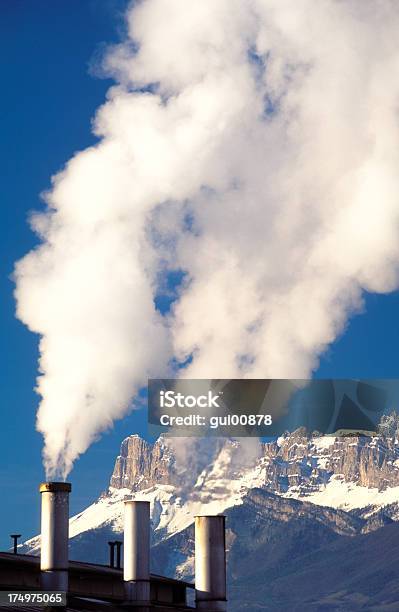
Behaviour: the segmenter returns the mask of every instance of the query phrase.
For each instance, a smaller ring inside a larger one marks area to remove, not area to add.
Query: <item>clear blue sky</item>
[[[39,524],[39,497],[36,486],[43,478],[41,459],[41,437],[35,430],[35,415],[38,399],[33,391],[37,364],[37,338],[14,318],[13,286],[10,277],[14,263],[36,243],[26,221],[29,211],[41,207],[39,193],[48,187],[50,178],[74,152],[91,144],[90,120],[111,82],[89,76],[88,65],[104,43],[118,41],[122,26],[121,14],[127,2],[122,0],[2,0],[0,7],[0,39],[2,68],[1,121],[1,202],[0,315],[1,337],[0,367],[2,408],[0,481],[2,490],[0,547],[5,549],[9,545],[8,534],[17,531],[27,537],[37,532]],[[399,298],[398,293],[387,296],[367,296],[366,312],[351,321],[346,332],[323,358],[317,377],[398,378],[397,349],[399,342],[398,312]],[[77,463],[71,477],[74,489],[71,501],[73,512],[81,510],[105,489],[122,439],[131,433],[146,434],[146,414],[135,414],[116,424],[113,431],[103,436]]]

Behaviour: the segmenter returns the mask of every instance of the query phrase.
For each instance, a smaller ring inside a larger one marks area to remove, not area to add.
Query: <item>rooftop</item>
[[[124,593],[123,570],[101,565],[75,561],[69,561],[69,589],[67,599],[67,610],[71,612],[86,610],[121,610],[124,599]],[[35,556],[0,552],[0,590],[21,591],[40,591],[40,558]],[[151,574],[150,578],[151,590],[151,610],[162,612],[191,611],[195,608],[186,605],[187,591],[194,588],[193,584],[174,579]],[[15,610],[33,612],[37,610],[43,612],[43,607],[33,606],[0,606],[0,611],[8,612]]]

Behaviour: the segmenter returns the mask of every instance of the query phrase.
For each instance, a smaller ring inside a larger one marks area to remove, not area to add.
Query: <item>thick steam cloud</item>
[[[40,337],[39,407],[37,425],[45,440],[44,458],[48,475],[67,475],[76,459],[100,433],[128,411],[133,397],[149,377],[173,375],[173,364],[188,363],[178,374],[193,377],[308,377],[317,365],[318,357],[343,329],[350,314],[362,307],[362,291],[388,292],[398,288],[399,236],[399,78],[399,7],[396,0],[245,0],[145,0],[128,8],[126,41],[108,51],[103,68],[116,79],[93,123],[99,144],[76,154],[54,178],[46,198],[47,210],[31,219],[42,243],[16,264],[17,316]],[[180,272],[183,279],[171,312],[160,312],[155,306],[169,272]]]

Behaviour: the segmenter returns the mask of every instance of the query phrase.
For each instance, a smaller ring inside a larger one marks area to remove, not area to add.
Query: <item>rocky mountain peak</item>
[[[282,493],[291,489],[294,493],[296,488],[301,493],[309,492],[323,484],[325,485],[333,479],[337,479],[363,487],[374,488],[383,491],[390,487],[399,486],[399,448],[393,439],[380,436],[364,436],[360,435],[332,436],[307,435],[299,430],[291,434],[282,435],[275,441],[263,445],[263,452],[268,464],[268,479],[267,488]]]
[[[120,454],[117,458],[110,483],[112,489],[127,489],[137,491],[164,484],[174,486],[180,490],[190,490],[210,479],[214,480],[235,481],[242,478],[249,472],[264,489],[280,494],[306,496],[336,480],[382,491],[399,485],[399,450],[394,441],[381,436],[368,437],[359,435],[334,437],[308,433],[301,429],[263,444],[254,438],[234,440],[210,438],[160,438],[152,445],[136,435],[130,436],[122,442]]]
[[[169,484],[174,480],[173,458],[168,447],[161,436],[153,445],[135,434],[124,439],[121,445],[120,455],[116,459],[114,469],[110,481],[110,487],[117,489],[122,489],[127,488],[133,491],[138,490],[146,489],[157,484]]]

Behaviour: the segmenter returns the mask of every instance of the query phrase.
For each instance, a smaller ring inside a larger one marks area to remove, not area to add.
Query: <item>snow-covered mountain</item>
[[[320,437],[298,430],[266,444],[251,438],[232,439],[160,438],[152,445],[134,434],[125,439],[115,463],[108,490],[93,504],[70,520],[70,558],[102,563],[108,563],[108,540],[120,537],[123,529],[123,502],[125,498],[150,499],[153,527],[152,572],[193,580],[194,564],[194,515],[201,513],[226,513],[229,607],[232,612],[244,610],[394,610],[399,603],[399,581],[393,568],[399,560],[399,445],[393,436],[373,436]],[[25,552],[39,553],[40,537],[36,537],[25,544]]]
[[[70,520],[71,551],[73,556],[98,561],[106,561],[108,536],[123,531],[123,499],[135,498],[151,500],[154,545],[184,530],[192,524],[195,515],[201,513],[219,513],[246,503],[249,494],[254,488],[269,492],[277,498],[294,499],[314,505],[344,511],[368,520],[361,527],[362,531],[375,529],[387,520],[399,520],[399,448],[392,439],[381,436],[369,437],[356,436],[338,437],[323,437],[307,435],[303,429],[266,443],[252,438],[231,439],[181,438],[168,439],[160,438],[152,445],[134,434],[123,441],[120,454],[117,458],[108,491],[93,504]],[[25,544],[30,551],[37,552],[40,545],[39,538],[34,538]]]

